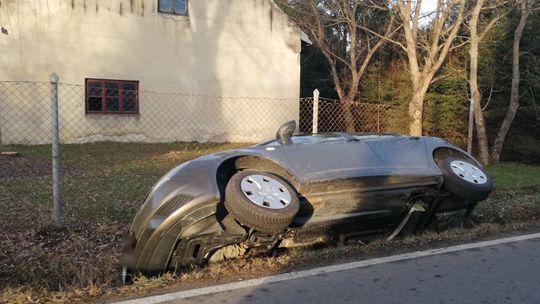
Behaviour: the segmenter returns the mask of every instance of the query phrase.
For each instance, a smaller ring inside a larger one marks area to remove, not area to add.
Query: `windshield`
[[[292,136],[291,139],[294,145],[295,144],[305,144],[316,143],[334,141],[340,141],[347,140],[347,138],[340,135],[331,133],[326,133],[328,134],[320,134],[300,135]]]
[[[323,133],[321,134],[305,134],[295,135],[291,137],[293,144],[310,144],[326,142],[339,141],[345,141],[351,139],[336,133]],[[268,146],[272,146],[281,145],[276,139],[271,141],[265,142],[259,145]]]
[[[399,137],[403,136],[402,135],[394,134],[351,134],[354,139],[362,141],[369,141],[385,139]]]
[[[309,144],[330,142],[343,141],[373,141],[403,136],[396,134],[381,134],[359,133],[322,133],[320,134],[307,134],[295,135],[291,137],[293,144]],[[269,146],[273,146],[280,145],[279,141],[273,140],[271,141],[263,143],[259,145]]]

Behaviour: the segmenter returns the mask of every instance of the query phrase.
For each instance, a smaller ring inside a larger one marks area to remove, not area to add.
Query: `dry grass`
[[[88,229],[59,229],[51,226],[21,234],[17,238],[2,244],[2,252],[8,256],[9,263],[2,263],[2,284],[6,286],[0,295],[0,302],[28,302],[39,303],[77,297],[81,300],[98,296],[106,286],[119,286],[119,265],[118,261],[120,238],[126,230],[119,225],[102,225]]]
[[[364,246],[351,246],[282,252],[274,257],[256,257],[224,262],[188,271],[179,276],[166,274],[158,278],[138,277],[132,286],[119,287],[119,254],[120,238],[128,229],[130,222],[146,193],[156,179],[176,164],[203,154],[240,145],[161,144],[124,144],[103,143],[97,144],[62,146],[64,216],[66,229],[57,229],[50,226],[51,203],[49,147],[9,147],[20,153],[20,157],[0,159],[0,302],[18,303],[75,302],[101,301],[105,299],[130,295],[140,295],[166,288],[187,288],[199,285],[235,280],[353,259],[372,257],[398,251],[409,250],[490,236],[503,232],[537,229],[540,212],[540,177],[540,168],[513,164],[503,164],[504,168],[489,168],[495,179],[497,190],[495,196],[480,204],[473,217],[477,225],[470,229],[449,230],[439,234],[429,233],[390,242],[376,241]]]
[[[15,235],[11,235],[2,242],[1,251],[10,263],[3,263],[0,272],[2,285],[9,286],[19,286],[23,285],[38,286],[50,290],[60,290],[72,287],[89,286],[93,284],[106,285],[114,284],[113,280],[119,272],[118,259],[119,246],[121,242],[121,238],[126,231],[125,227],[118,225],[100,225],[90,228],[83,228],[73,229],[50,226],[44,227],[38,230],[31,230]]]
[[[530,193],[521,193],[502,194],[494,196],[479,204],[473,215],[475,222],[482,223],[506,224],[510,224],[514,222],[527,221],[537,221],[540,215],[540,192]]]

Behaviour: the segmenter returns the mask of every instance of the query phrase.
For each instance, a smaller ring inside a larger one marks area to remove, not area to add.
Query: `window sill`
[[[181,20],[189,20],[189,14],[184,15],[172,13],[167,12],[163,12],[157,11],[158,15],[160,15],[164,18],[170,19]]]
[[[141,114],[138,112],[92,112],[86,111],[85,114],[86,115],[96,116],[103,115],[122,116],[138,116]]]

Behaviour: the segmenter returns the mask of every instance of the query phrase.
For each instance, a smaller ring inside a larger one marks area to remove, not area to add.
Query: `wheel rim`
[[[469,163],[464,161],[457,160],[450,162],[450,166],[452,170],[457,176],[466,181],[473,184],[485,184],[487,181],[487,176],[483,173],[481,169]]]
[[[243,178],[240,185],[241,189],[244,194],[250,201],[259,206],[270,209],[282,209],[287,207],[291,202],[291,194],[284,184],[276,179],[265,175],[253,174],[254,175],[249,175]]]

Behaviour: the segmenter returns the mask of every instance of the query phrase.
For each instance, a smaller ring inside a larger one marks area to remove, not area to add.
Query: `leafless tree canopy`
[[[422,135],[423,102],[426,93],[432,82],[436,80],[435,76],[443,64],[451,48],[455,47],[454,42],[463,21],[466,4],[466,0],[437,0],[435,12],[422,13],[422,0],[413,1],[407,0],[389,0],[387,5],[394,7],[398,19],[403,28],[401,40],[393,40],[394,43],[403,49],[407,56],[409,65],[409,72],[413,87],[413,96],[409,104],[410,130],[411,135]]]
[[[282,6],[321,51],[327,59],[336,90],[341,100],[346,103],[354,101],[359,93],[359,84],[370,61],[377,50],[389,39],[395,35],[398,30],[394,25],[394,18],[382,1],[353,0],[278,0],[276,2]],[[348,122],[347,129],[354,129]]]

